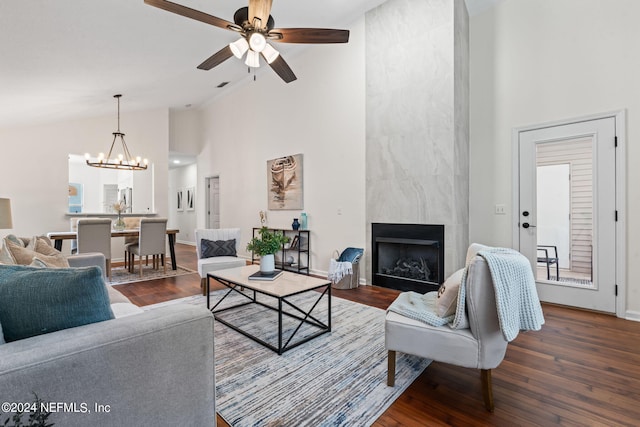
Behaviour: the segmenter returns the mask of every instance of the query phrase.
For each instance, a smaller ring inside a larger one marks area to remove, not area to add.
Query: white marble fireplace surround
[[[445,224],[445,277],[464,265],[464,258],[468,245],[469,199],[469,74],[468,17],[464,0],[390,0],[366,14],[366,193],[367,247],[365,259],[367,283],[371,283],[371,222],[392,223]]]

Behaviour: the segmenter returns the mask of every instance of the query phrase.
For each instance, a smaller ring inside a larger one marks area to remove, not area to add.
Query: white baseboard
[[[193,246],[195,247],[196,246],[196,242],[186,241],[180,240],[176,240],[176,243],[178,243]]]
[[[627,310],[625,315],[625,319],[628,320],[640,322],[640,312],[638,311],[633,311]]]

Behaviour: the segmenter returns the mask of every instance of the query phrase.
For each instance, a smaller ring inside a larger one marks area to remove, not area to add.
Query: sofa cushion
[[[463,273],[465,269],[460,269],[454,273],[448,278],[445,281],[440,287],[438,291],[438,295],[436,305],[436,314],[441,317],[445,317],[453,315],[455,313],[457,304],[457,299]]]
[[[224,240],[219,240],[215,241],[211,240],[203,239],[201,241],[201,258],[207,258],[225,256],[236,256],[236,239]]]
[[[77,268],[39,268],[19,265],[7,266],[0,265],[0,321],[2,325],[5,341],[8,342],[69,328],[102,321],[114,318],[111,309],[107,290],[99,267]]]

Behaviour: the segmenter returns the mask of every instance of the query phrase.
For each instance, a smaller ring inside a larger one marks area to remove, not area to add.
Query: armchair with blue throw
[[[514,339],[520,330],[539,330],[544,322],[542,311],[535,286],[535,282],[529,261],[518,252],[508,249],[473,244],[468,248],[466,266],[447,279],[438,293],[434,292],[423,295],[411,292],[401,293],[388,310],[385,322],[385,340],[388,353],[388,385],[393,387],[395,379],[395,358],[398,351],[442,362],[481,370],[482,390],[485,408],[492,413],[494,406],[491,382],[491,370],[498,367],[504,358],[508,343]],[[442,307],[443,299],[447,303]]]

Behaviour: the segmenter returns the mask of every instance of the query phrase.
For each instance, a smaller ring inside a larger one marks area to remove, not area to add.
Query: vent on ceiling
[[[218,85],[217,88],[221,88],[227,85],[230,82],[226,81],[228,82],[223,82]]]

